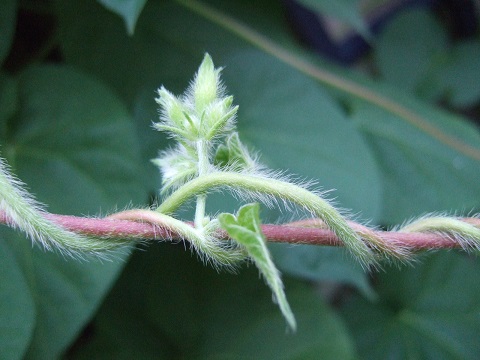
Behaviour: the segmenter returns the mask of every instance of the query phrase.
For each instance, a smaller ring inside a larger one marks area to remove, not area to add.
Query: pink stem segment
[[[158,240],[175,238],[175,234],[164,228],[148,223],[148,219],[137,221],[115,219],[114,216],[109,218],[89,218],[63,215],[47,214],[48,219],[73,232],[104,238],[122,238],[141,239]],[[313,219],[282,225],[263,225],[262,229],[268,241],[298,244],[304,244],[334,246],[342,246],[342,242],[338,239],[332,231],[321,227],[319,220]],[[391,242],[415,250],[421,250],[447,248],[456,248],[460,246],[446,236],[432,233],[406,233],[390,231],[374,231],[377,235],[387,242]],[[475,224],[480,222],[479,218],[467,218],[463,221]],[[7,219],[4,213],[0,211],[0,223],[8,224]],[[364,228],[359,224],[350,221],[349,225],[356,230]],[[227,236],[222,233],[223,238]]]

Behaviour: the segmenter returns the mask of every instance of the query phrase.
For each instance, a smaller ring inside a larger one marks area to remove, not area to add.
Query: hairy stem
[[[208,149],[207,142],[203,140],[199,140],[196,144],[197,153],[198,159],[198,176],[200,177],[208,173],[209,168],[209,164]],[[195,216],[194,224],[197,229],[203,229],[204,225],[205,212],[206,204],[206,194],[201,194],[197,196]]]
[[[206,200],[207,196],[205,194],[197,195],[195,214],[194,224],[196,229],[203,229],[205,216]]]
[[[91,218],[45,213],[47,219],[68,231],[96,238],[109,239],[125,239],[131,241],[140,239],[153,240],[161,240],[178,238],[178,235],[162,226],[153,224],[147,221],[143,222],[116,219],[112,218]],[[267,224],[262,226],[262,231],[268,241],[273,242],[296,244],[305,244],[323,246],[340,246],[344,245],[332,231],[320,226],[303,225],[299,222],[280,225]],[[385,242],[404,247],[417,251],[439,249],[461,248],[462,246],[453,238],[444,232],[432,231],[425,232],[381,231],[372,231]],[[0,223],[15,226],[12,220],[4,212],[0,211]],[[461,221],[474,225],[480,230],[480,218],[463,218]],[[217,237],[226,239],[226,234],[218,233]],[[353,228],[362,225],[349,222]],[[320,219],[311,219],[310,221],[320,222]]]
[[[477,218],[476,221],[465,221],[462,219],[457,218],[435,217],[430,217],[426,218],[420,219],[400,229],[401,232],[424,232],[439,233],[450,238],[461,246],[466,250],[473,249],[480,250],[480,222]]]
[[[140,209],[136,210],[129,210],[120,212],[109,216],[109,219],[139,221],[147,222],[168,230],[170,234],[174,234],[182,239],[190,242],[197,251],[198,254],[202,256],[204,261],[211,261],[214,266],[218,264],[234,267],[235,264],[244,259],[244,254],[239,249],[230,247],[223,243],[213,236],[210,236],[204,228],[200,229],[194,228],[189,224],[174,218],[170,216],[153,211]]]
[[[84,236],[67,230],[56,224],[48,219],[48,213],[42,209],[29,193],[22,188],[22,183],[11,175],[6,164],[0,158],[0,209],[4,211],[5,217],[5,221],[11,226],[22,230],[32,241],[37,243],[47,250],[58,250],[66,254],[81,257],[85,254],[91,254],[100,255],[106,251],[114,249],[129,243],[123,239],[108,240],[97,237],[93,238]]]
[[[324,221],[327,225],[345,244],[355,257],[359,259],[362,265],[366,266],[375,264],[374,254],[355,231],[350,227],[338,211],[325,200],[311,192],[299,186],[283,181],[252,175],[242,174],[230,172],[218,172],[205,175],[192,180],[178,189],[163,202],[156,210],[161,213],[170,214],[177,210],[180,205],[199,192],[205,192],[214,188],[223,187],[245,190],[247,194],[255,198],[259,194],[264,194],[282,199],[296,204],[306,209]]]

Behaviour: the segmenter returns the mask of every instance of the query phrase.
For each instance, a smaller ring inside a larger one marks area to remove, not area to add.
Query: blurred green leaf
[[[255,268],[241,270],[239,274],[217,273],[212,268],[206,267],[195,257],[188,254],[182,245],[158,244],[149,247],[148,251],[135,253],[91,326],[91,341],[85,343],[74,352],[70,354],[72,358],[106,358],[115,347],[115,354],[127,353],[136,358],[154,359],[158,357],[204,359],[281,359],[316,358],[320,353],[323,359],[353,359],[353,349],[343,324],[315,293],[312,289],[297,281],[287,281],[286,287],[292,307],[298,318],[298,330],[295,335],[285,332],[285,323],[272,301],[268,288],[259,283],[258,272]]]
[[[0,329],[0,358],[5,359],[22,359],[32,335],[35,323],[35,305],[29,290],[28,283],[8,245],[4,241],[0,240]],[[1,228],[1,238],[4,238],[4,232]]]
[[[480,331],[480,296],[478,290],[480,286],[480,264],[461,255],[450,253],[442,253],[426,257],[423,262],[413,267],[398,269],[388,269],[388,272],[379,274],[378,289],[381,301],[377,303],[371,303],[360,297],[355,296],[343,306],[342,313],[357,341],[357,348],[362,359],[404,358],[433,359],[477,359],[480,355],[480,349],[478,345],[478,335]]]
[[[401,13],[389,24],[381,35],[374,52],[378,67],[383,78],[395,86],[403,88],[427,100],[434,100],[444,98],[456,107],[473,106],[480,98],[480,86],[476,80],[480,77],[480,43],[476,40],[466,41],[449,44],[445,27],[437,20],[432,12],[426,9],[413,9]]]
[[[320,357],[324,359],[354,359],[354,353],[350,338],[343,324],[339,319],[317,294],[303,284],[285,280],[287,294],[298,323],[297,333],[292,334],[285,331],[284,323],[273,307],[267,294],[257,294],[255,281],[256,275],[252,272],[247,279],[249,283],[241,286],[233,282],[238,288],[222,296],[219,294],[209,318],[208,329],[210,334],[201,347],[202,359],[315,359]],[[235,300],[231,308],[225,307],[225,303],[229,303],[233,297]],[[225,331],[225,322],[228,318],[228,330]]]
[[[451,52],[447,64],[438,71],[439,83],[447,90],[447,100],[453,105],[460,108],[474,105],[480,101],[480,82],[477,80],[480,79],[480,41],[475,41],[461,42],[454,46]]]
[[[0,124],[2,149],[18,177],[27,183],[40,200],[48,204],[51,211],[74,214],[97,213],[102,210],[110,210],[116,206],[125,206],[128,202],[143,203],[146,199],[146,193],[138,173],[139,147],[130,118],[121,103],[108,89],[85,75],[66,67],[40,66],[25,71],[19,78],[19,112]],[[122,266],[122,254],[112,255],[116,259],[105,263],[91,258],[88,262],[63,258],[58,254],[32,249],[29,241],[22,236],[2,229],[2,241],[6,241],[14,253],[19,266],[16,270],[28,280],[28,291],[19,287],[36,307],[35,329],[32,337],[17,339],[29,346],[26,358],[45,359],[57,358],[62,353],[92,315]],[[18,326],[27,326],[22,324],[23,318],[18,316]]]
[[[4,0],[0,2],[0,27],[1,31],[0,42],[0,63],[1,65],[8,54],[13,40],[15,29],[17,13],[17,0]]]
[[[29,276],[34,278],[30,290],[35,301],[37,309],[36,324],[32,340],[26,358],[31,359],[49,359],[59,357],[77,336],[85,324],[94,314],[111,285],[116,279],[124,264],[123,259],[124,255],[116,255],[114,261],[102,262],[97,259],[88,259],[88,263],[72,259],[67,261],[58,254],[50,253],[41,253],[37,251],[26,260],[32,262],[32,269],[22,269]],[[17,236],[16,242],[25,241],[21,236]],[[28,258],[28,254],[24,252],[23,256]]]
[[[118,206],[122,207],[130,203],[137,204],[145,204],[147,197],[139,171],[139,164],[149,159],[140,160],[140,148],[134,127],[128,114],[119,100],[106,88],[96,81],[75,70],[64,67],[45,66],[32,68],[21,74],[19,83],[20,110],[16,117],[9,123],[9,130],[2,142],[9,154],[14,154],[13,158],[7,158],[19,176],[34,192],[43,194],[39,200],[46,203],[51,211],[72,214],[87,214],[91,212],[110,211]]]
[[[323,0],[299,0],[303,5],[324,15],[329,16],[337,20],[349,25],[364,37],[368,39],[371,35],[363,18],[359,10],[359,0],[339,0],[335,1]]]
[[[123,18],[129,35],[133,35],[135,30],[136,23],[147,1],[148,0],[97,0],[104,6],[108,9],[114,12]]]
[[[172,349],[172,345],[156,327],[152,326],[150,319],[145,317],[149,314],[138,311],[134,302],[140,299],[132,299],[125,295],[128,289],[118,289],[119,300],[107,302],[108,306],[103,306],[97,315],[93,323],[86,328],[78,343],[73,346],[67,355],[67,359],[84,359],[88,360],[95,359],[113,359],[117,360],[148,359],[173,359],[178,358],[178,352]],[[146,295],[140,292],[139,296]],[[177,297],[174,301],[181,300]],[[126,302],[132,300],[131,304]]]
[[[401,12],[388,24],[380,36],[374,52],[377,65],[383,78],[396,86],[407,90],[413,93],[418,91],[429,79],[440,64],[447,49],[447,33],[431,12],[425,9],[413,9]]]
[[[351,116],[357,125],[364,133],[374,152],[383,175],[384,193],[383,224],[399,223],[427,212],[440,211],[451,211],[455,209],[471,209],[477,207],[480,196],[480,169],[479,165],[480,155],[480,133],[473,125],[454,115],[434,108],[412,98],[388,86],[375,85],[374,88],[393,98],[408,109],[412,109],[420,116],[410,123],[382,109],[371,106],[367,103],[354,101]]]
[[[339,248],[308,245],[298,245],[271,243],[269,247],[275,263],[279,269],[287,274],[312,281],[320,282],[324,281],[350,285],[356,288],[365,296],[371,300],[377,297],[368,280],[368,275],[357,262],[352,262],[344,248]]]
[[[143,18],[136,28],[135,36],[129,37],[122,29],[122,25],[115,15],[105,9],[96,0],[75,1],[57,1],[57,9],[59,21],[59,34],[62,50],[68,63],[78,66],[106,82],[118,92],[127,104],[131,105],[142,94],[148,97],[149,103],[155,96],[155,90],[163,83],[172,91],[178,93],[183,92],[191,76],[197,68],[203,54],[204,50],[195,54],[175,45],[175,40],[170,38],[169,32],[180,31],[183,35],[188,31],[204,31],[198,20],[186,18],[187,12],[170,1],[155,2],[151,1],[146,4]],[[180,18],[191,23],[188,27],[181,25]],[[146,123],[156,120],[157,115]],[[185,41],[179,38],[179,45]]]

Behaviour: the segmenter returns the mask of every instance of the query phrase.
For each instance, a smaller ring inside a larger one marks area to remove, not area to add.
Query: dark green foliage
[[[375,224],[392,225],[428,211],[467,211],[480,208],[480,137],[478,128],[463,117],[441,109],[437,102],[471,113],[478,120],[480,39],[454,41],[434,13],[414,11],[396,18],[374,45],[371,63],[378,71],[376,80],[328,64],[305,53],[290,35],[278,1],[209,1],[227,22],[220,25],[174,1],[96,1],[61,0],[37,2],[3,1],[0,10],[0,153],[49,211],[77,215],[99,215],[129,206],[145,206],[158,192],[161,182],[157,169],[148,161],[171,142],[150,127],[158,116],[154,91],[163,84],[177,94],[182,91],[207,50],[223,69],[222,78],[239,107],[238,126],[242,141],[262,154],[261,161],[274,169],[283,169],[307,179],[316,179],[323,190],[333,189],[337,203]],[[273,259],[284,276],[286,293],[298,323],[297,335],[286,333],[286,325],[254,267],[240,269],[240,275],[220,274],[202,264],[181,245],[160,244],[104,262],[92,260],[81,262],[33,248],[21,235],[1,227],[0,238],[0,359],[50,359],[65,356],[72,358],[219,358],[300,359],[397,358],[479,358],[480,308],[478,258],[445,252],[426,257],[413,267],[387,268],[380,274],[367,275],[339,249],[272,245]],[[36,21],[57,20],[39,52],[21,59],[21,68],[12,63],[25,39],[13,37],[18,16],[37,14]],[[317,76],[254,45],[257,35],[234,34],[226,25],[232,24],[227,15],[264,35],[333,78]],[[319,0],[317,5],[365,32],[354,1],[342,1],[334,10]],[[298,218],[305,214],[262,209],[263,222]],[[350,81],[362,87],[359,93],[335,81]],[[415,114],[414,121],[397,108]],[[223,201],[217,196],[210,206]]]
[[[392,269],[386,274],[381,274],[378,279],[378,290],[379,298],[378,302],[370,302],[357,296],[350,298],[341,310],[355,337],[360,356],[366,359],[405,358],[430,359],[475,359],[479,354],[478,335],[480,331],[480,319],[478,289],[480,285],[480,267],[477,261],[454,254],[443,253],[429,256],[414,268],[398,270]]]
[[[68,214],[94,214],[128,204],[146,202],[146,189],[138,176],[141,160],[138,142],[130,116],[120,101],[102,84],[77,70],[58,65],[42,65],[28,68],[16,77],[16,81],[4,82],[2,94],[7,94],[17,106],[0,119],[2,153],[22,180],[27,182],[30,190],[54,212]],[[0,338],[3,358],[20,358],[26,353],[27,357],[49,359],[62,353],[75,338],[93,313],[123,265],[122,261],[101,262],[97,259],[82,261],[64,258],[60,254],[48,253],[32,248],[23,235],[1,227],[2,256],[9,256],[2,263],[2,283],[0,316],[4,325]],[[18,318],[11,317],[22,305]],[[13,329],[19,332],[12,343]],[[115,258],[122,259],[125,255],[118,254]]]

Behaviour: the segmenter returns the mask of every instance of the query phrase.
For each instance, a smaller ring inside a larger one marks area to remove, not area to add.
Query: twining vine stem
[[[167,229],[145,222],[138,222],[126,220],[120,220],[105,218],[89,218],[64,215],[48,214],[48,219],[56,223],[66,229],[76,233],[101,237],[114,238],[122,238],[152,240],[160,240],[175,239],[177,235]],[[331,230],[315,227],[308,223],[296,222],[282,225],[263,225],[262,229],[268,241],[284,243],[332,246],[342,246],[343,244]],[[406,233],[395,231],[374,231],[377,236],[381,237],[384,241],[407,247],[413,250],[419,250],[460,248],[459,244],[445,235],[434,233]],[[480,227],[480,218],[464,218],[463,221]],[[8,220],[4,213],[0,211],[0,223],[6,224]],[[364,226],[354,222],[348,222],[353,229],[358,229]],[[228,238],[223,233],[223,238]]]

